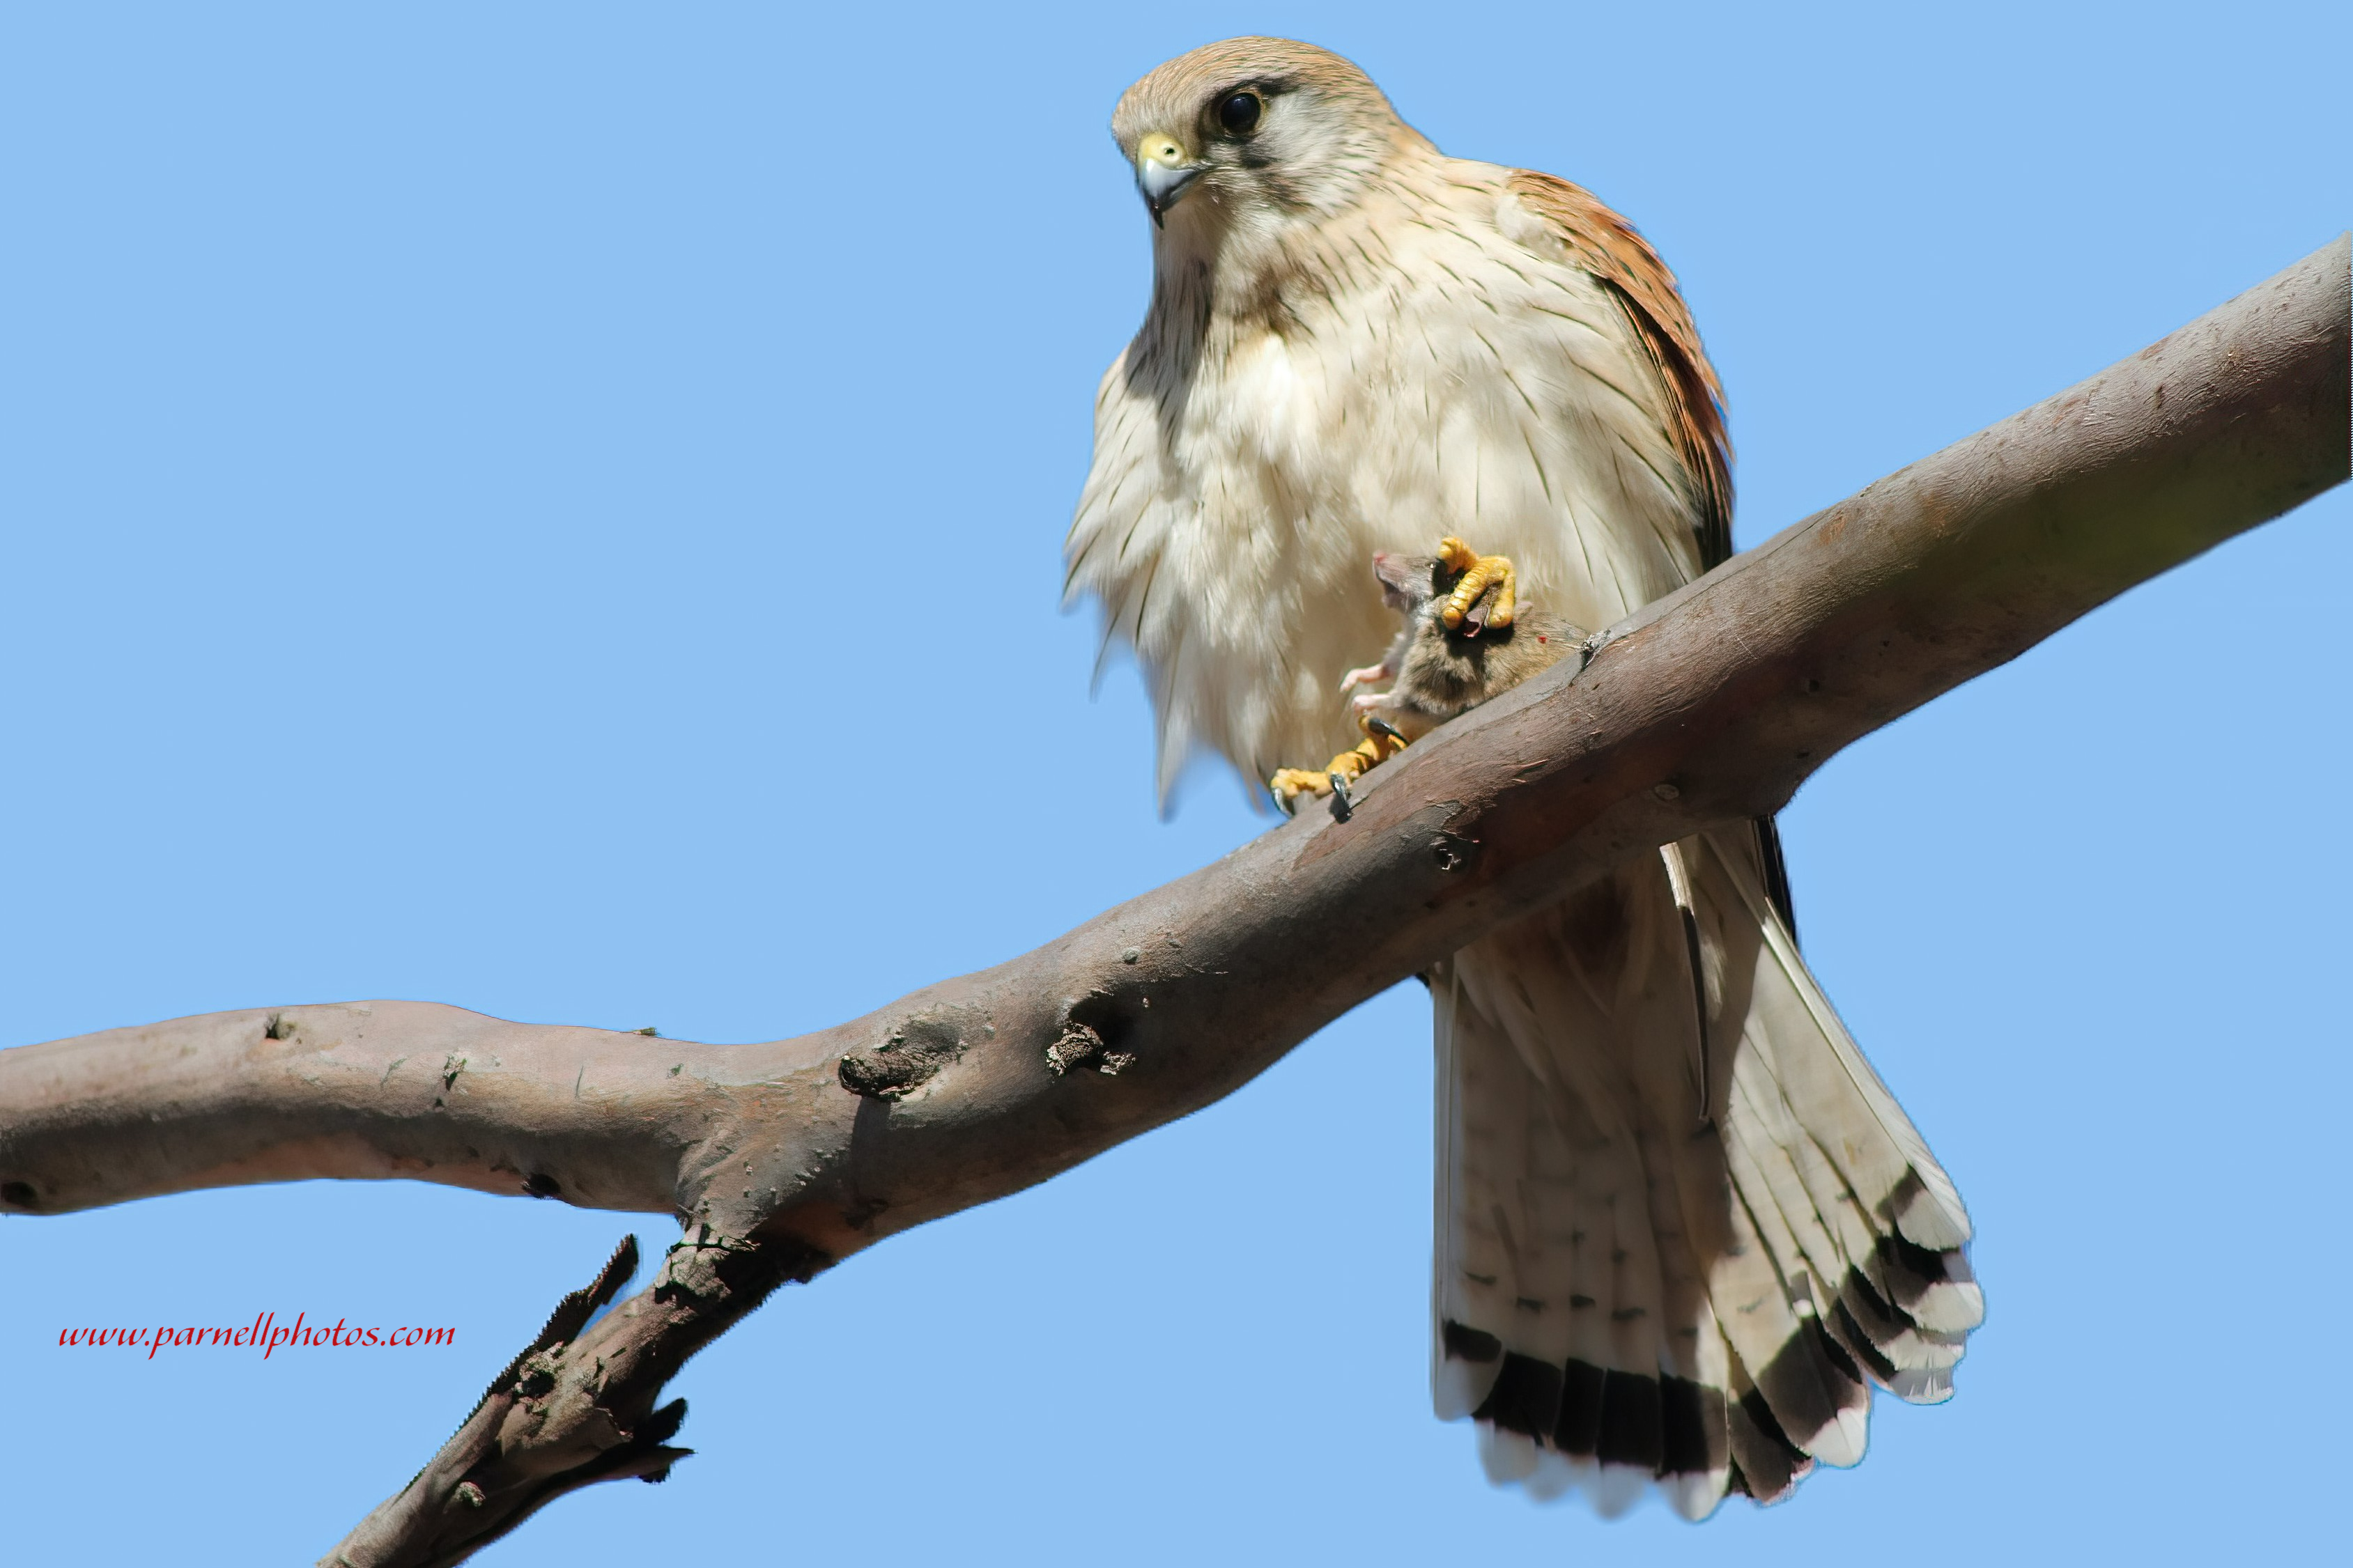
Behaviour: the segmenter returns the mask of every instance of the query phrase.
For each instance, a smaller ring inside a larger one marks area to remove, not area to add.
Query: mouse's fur
[[[1485,624],[1485,599],[1465,616],[1461,629],[1447,628],[1440,613],[1460,574],[1435,556],[1383,553],[1374,555],[1373,565],[1386,601],[1405,622],[1381,667],[1393,680],[1387,693],[1356,699],[1357,710],[1411,742],[1457,715],[1581,650],[1588,632],[1522,598],[1508,626]]]

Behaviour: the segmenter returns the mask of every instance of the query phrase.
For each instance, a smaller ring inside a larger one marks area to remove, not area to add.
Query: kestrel
[[[1631,226],[1582,188],[1546,174],[1442,156],[1351,62],[1300,42],[1246,37],[1208,46],[1154,69],[1120,100],[1112,125],[1155,226],[1153,296],[1143,326],[1101,384],[1092,465],[1068,542],[1071,593],[1102,605],[1108,642],[1133,646],[1156,710],[1162,795],[1195,752],[1220,752],[1250,782],[1358,740],[1342,686],[1396,631],[1367,562],[1453,536],[1510,561],[1525,599],[1579,626],[1608,627],[1730,553],[1730,458],[1717,382],[1672,275]],[[1573,890],[1432,970],[1437,1067],[1432,1388],[1439,1415],[1475,1419],[1489,1476],[1550,1496],[1578,1487],[1613,1514],[1655,1482],[1682,1514],[1704,1518],[1728,1491],[1776,1501],[1816,1463],[1858,1462],[1873,1385],[1918,1403],[1941,1402],[1983,1303],[1964,1256],[1970,1225],[1954,1185],[1854,1045],[1799,955],[1770,822],[1707,832]]]

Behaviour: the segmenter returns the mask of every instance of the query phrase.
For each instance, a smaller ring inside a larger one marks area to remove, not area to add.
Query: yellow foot
[[[1298,797],[1304,795],[1319,797],[1329,794],[1331,787],[1327,773],[1304,769],[1286,768],[1275,772],[1270,782],[1270,787],[1277,804],[1287,814],[1295,810]]]
[[[1398,731],[1371,714],[1359,715],[1359,724],[1367,738],[1351,750],[1334,756],[1323,771],[1288,768],[1276,771],[1270,781],[1270,789],[1277,803],[1287,814],[1294,811],[1299,795],[1307,795],[1321,797],[1338,790],[1346,801],[1345,786],[1369,769],[1405,748],[1407,742]]]
[[[1515,604],[1515,569],[1508,558],[1498,555],[1480,556],[1460,539],[1449,535],[1440,542],[1439,560],[1450,569],[1462,574],[1440,614],[1448,628],[1458,629],[1470,616],[1472,635],[1485,627],[1504,628],[1512,624]],[[1492,589],[1492,605],[1481,615],[1472,615],[1474,605]]]

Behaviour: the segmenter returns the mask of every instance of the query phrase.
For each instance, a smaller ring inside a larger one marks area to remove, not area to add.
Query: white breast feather
[[[1377,658],[1394,630],[1368,568],[1374,550],[1429,552],[1445,533],[1515,559],[1524,593],[1577,624],[1603,627],[1696,574],[1696,548],[1654,376],[1617,303],[1504,193],[1500,168],[1450,161],[1444,185],[1414,204],[1445,224],[1400,224],[1378,210],[1326,228],[1321,248],[1336,258],[1373,225],[1392,235],[1387,267],[1332,265],[1287,294],[1277,323],[1211,323],[1188,382],[1153,354],[1150,328],[1109,371],[1098,399],[1096,457],[1070,537],[1071,591],[1103,604],[1107,638],[1133,646],[1150,685],[1160,723],[1159,787],[1164,795],[1197,747],[1223,752],[1254,786],[1277,766],[1314,763],[1353,739],[1335,686],[1343,671]]]

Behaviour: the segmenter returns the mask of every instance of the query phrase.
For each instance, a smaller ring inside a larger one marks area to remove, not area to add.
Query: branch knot
[[[842,1087],[859,1095],[894,1103],[934,1077],[942,1068],[961,1058],[965,1047],[960,1028],[951,1015],[939,1011],[915,1015],[893,1029],[882,1044],[845,1053],[836,1069]]]
[[[1046,1049],[1047,1065],[1055,1075],[1062,1076],[1082,1066],[1092,1066],[1103,1076],[1114,1076],[1135,1060],[1134,1053],[1109,1049],[1101,1034],[1085,1023],[1073,1018],[1066,1023],[1058,1039]]]

